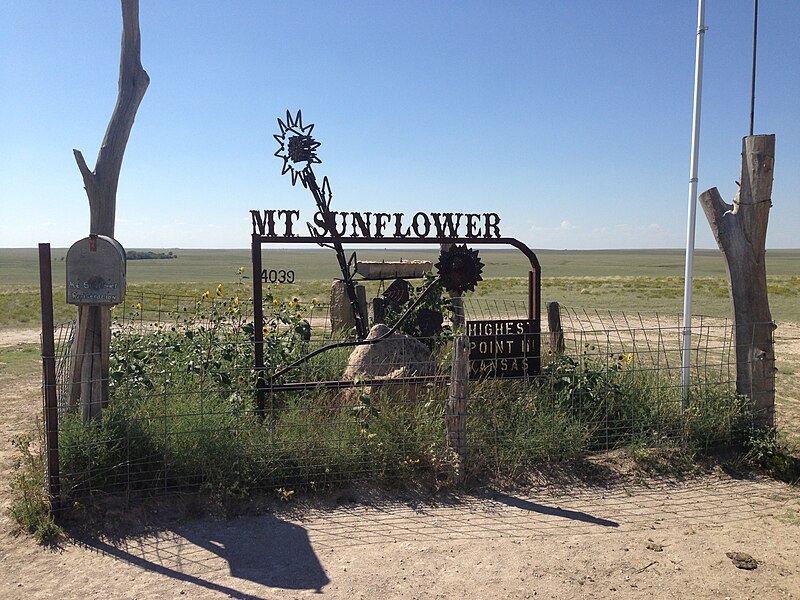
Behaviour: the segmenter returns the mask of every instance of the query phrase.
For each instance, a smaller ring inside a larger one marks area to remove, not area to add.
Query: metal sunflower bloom
[[[478,255],[478,251],[468,248],[466,244],[462,245],[453,244],[449,249],[445,250],[440,254],[439,261],[435,266],[438,270],[441,282],[446,290],[460,295],[467,291],[472,291],[482,278],[481,274],[484,265]]]
[[[272,135],[280,145],[279,149],[273,154],[283,160],[282,175],[291,172],[293,186],[299,178],[304,187],[308,187],[307,177],[313,164],[322,162],[316,155],[316,150],[321,144],[310,135],[313,130],[315,124],[303,125],[301,110],[297,111],[296,116],[292,117],[291,113],[287,109],[285,122],[279,118],[280,133]]]

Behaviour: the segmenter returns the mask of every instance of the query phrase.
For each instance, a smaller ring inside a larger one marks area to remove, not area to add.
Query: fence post
[[[446,432],[448,448],[454,452],[458,459],[458,471],[462,478],[466,461],[466,449],[467,402],[469,373],[469,337],[465,335],[454,336],[453,347],[453,357],[450,386],[450,392],[446,406]]]
[[[551,351],[555,355],[563,354],[565,350],[565,344],[560,315],[560,307],[559,303],[554,301],[547,304],[547,311],[549,335],[549,343]]]
[[[60,509],[60,489],[58,431],[58,407],[56,389],[55,351],[51,261],[50,245],[42,242],[39,246],[39,260],[42,338],[41,352],[43,369],[44,413],[45,446],[47,470],[47,487],[51,513]]]

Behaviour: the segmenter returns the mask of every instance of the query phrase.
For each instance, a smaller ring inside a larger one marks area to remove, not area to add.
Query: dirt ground
[[[354,492],[312,508],[291,504],[269,514],[228,519],[167,519],[161,531],[114,540],[88,535],[67,541],[58,548],[41,548],[31,538],[10,536],[12,524],[8,515],[11,435],[29,429],[40,409],[39,378],[12,375],[0,367],[0,509],[0,597],[11,599],[60,598],[300,598],[320,594],[333,598],[688,598],[800,598],[800,488],[761,478],[737,478],[717,468],[683,480],[627,476],[609,484],[535,485],[519,493],[483,489],[468,497],[421,500],[411,495],[388,500]],[[0,345],[12,346],[39,340],[35,331],[0,332]],[[738,569],[727,553],[747,553],[757,561],[754,570]],[[800,327],[794,326],[783,333],[800,363]],[[797,405],[782,402],[793,410],[779,409],[779,421],[797,426]],[[778,383],[797,390],[798,374],[789,368]]]

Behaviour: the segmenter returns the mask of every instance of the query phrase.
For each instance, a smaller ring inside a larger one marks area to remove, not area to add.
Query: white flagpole
[[[705,0],[698,0],[698,23],[697,30],[692,133],[692,144],[691,148],[688,213],[683,317],[682,370],[682,404],[685,409],[688,403],[688,394],[690,378],[691,332],[692,310],[692,292],[693,258],[694,249],[698,178],[698,163],[703,66],[704,33],[708,28],[704,22],[704,10]]]

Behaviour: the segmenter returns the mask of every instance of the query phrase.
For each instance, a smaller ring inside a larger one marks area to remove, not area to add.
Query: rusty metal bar
[[[264,384],[263,374],[264,368],[263,319],[263,294],[261,276],[262,268],[261,243],[258,236],[252,235],[251,249],[253,300],[254,346],[254,355],[255,369],[258,374],[256,403],[259,413],[263,414],[265,406],[265,394],[263,390]]]
[[[536,312],[538,312],[538,305],[539,299],[536,293],[538,291],[535,284],[536,278],[534,271],[529,271],[528,276],[528,320],[534,320]]]
[[[368,334],[367,325],[364,321],[355,286],[352,273],[344,252],[341,238],[331,238],[330,243],[335,252],[351,308],[358,338],[365,339]],[[317,183],[313,171],[309,165],[305,172],[305,183],[312,193],[318,209],[324,220],[328,229],[335,228],[335,223],[327,203]]]
[[[537,266],[533,271],[529,272],[529,300],[528,315],[529,319],[533,321],[534,325],[534,331],[535,339],[539,340],[541,332],[541,269]],[[540,355],[540,346],[537,346],[537,355]],[[538,340],[536,343],[539,344]]]
[[[377,244],[382,246],[386,245],[403,244],[431,245],[442,244],[497,245],[510,245],[521,251],[528,259],[534,272],[540,273],[541,269],[537,256],[526,244],[514,238],[441,237],[406,238],[388,237],[335,237],[327,236],[323,237],[301,236],[263,236],[254,233],[252,238],[260,240],[260,244],[299,244],[304,243],[318,245],[322,243],[331,243],[335,241],[350,244]]]
[[[44,398],[43,409],[47,474],[47,490],[50,502],[50,511],[54,512],[60,510],[60,485],[58,429],[58,406],[56,389],[57,383],[56,377],[52,281],[50,243],[39,243],[39,258],[42,337],[41,348]]]
[[[450,375],[435,375],[431,376],[420,376],[385,379],[375,378],[359,380],[360,381],[344,380],[316,381],[302,382],[294,382],[279,384],[269,384],[266,389],[270,392],[290,392],[311,390],[320,388],[329,389],[345,389],[357,387],[372,386],[399,385],[414,385],[446,382],[450,380]]]

